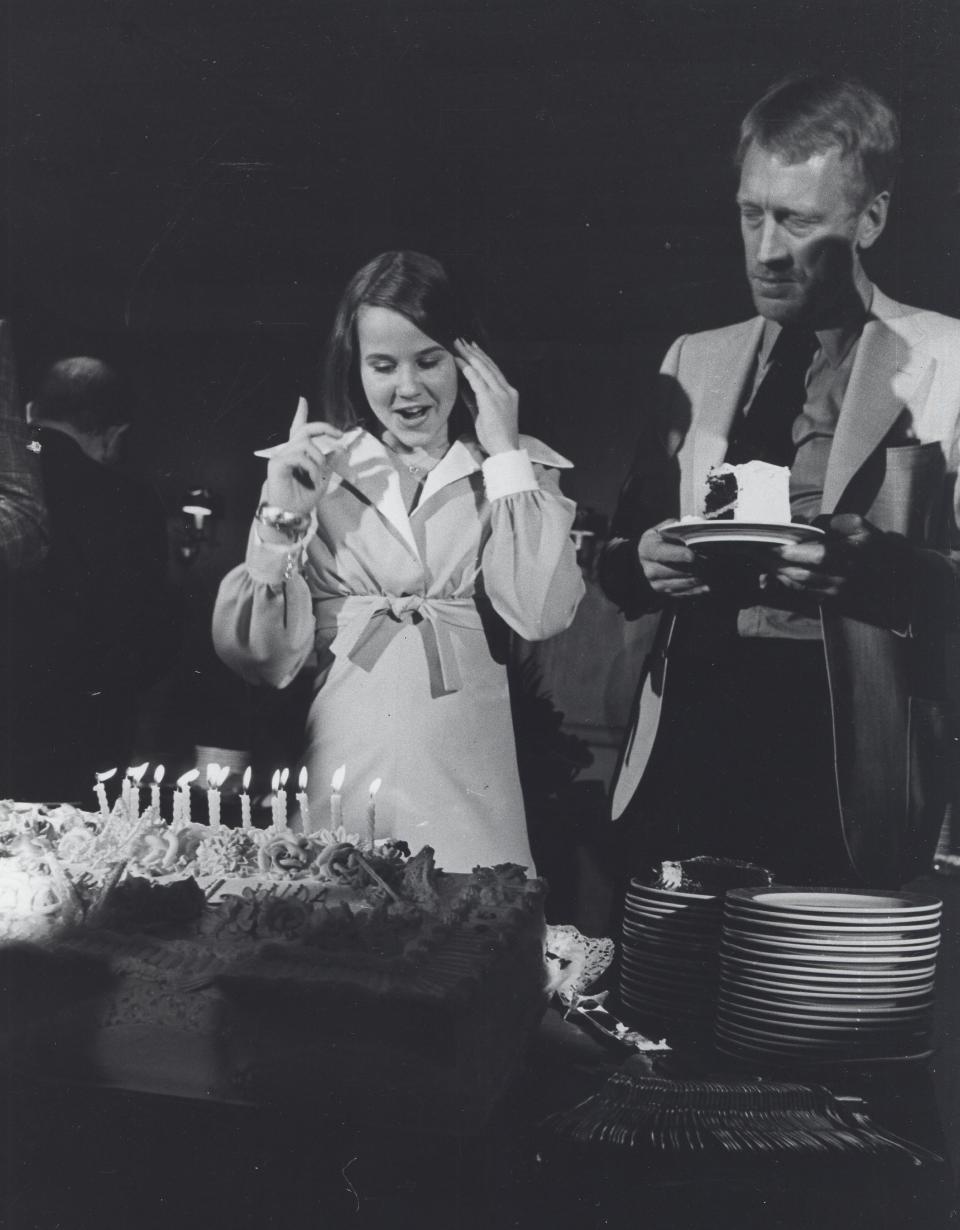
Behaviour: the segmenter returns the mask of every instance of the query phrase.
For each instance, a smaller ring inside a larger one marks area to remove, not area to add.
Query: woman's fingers
[[[298,400],[297,408],[290,427],[290,437],[292,438],[295,432],[302,426],[307,423],[308,417],[308,404],[305,398],[301,397]]]
[[[455,344],[463,360],[468,366],[460,365],[465,372],[471,370],[492,387],[507,392],[514,391],[495,362],[479,347],[474,343],[468,342],[463,339],[457,339]]]
[[[306,439],[311,440],[321,438],[336,440],[342,438],[343,432],[331,424],[320,421],[304,423],[291,430],[290,443],[294,443]]]
[[[475,396],[477,409],[475,427],[479,443],[490,456],[519,448],[518,422],[518,392],[509,385],[495,364],[474,344],[457,339],[455,345],[459,353],[456,357],[457,365]]]
[[[293,477],[302,482],[301,475],[306,473],[315,488],[319,485],[325,470],[325,464],[322,456],[318,457],[312,449],[305,448],[285,459],[285,467]]]

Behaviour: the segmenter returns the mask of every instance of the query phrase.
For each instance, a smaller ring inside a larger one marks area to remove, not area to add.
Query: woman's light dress
[[[278,546],[261,542],[254,522],[245,561],[222,581],[214,614],[214,642],[223,660],[250,681],[286,686],[305,666],[316,672],[303,761],[308,771],[311,829],[330,825],[330,778],[344,764],[343,821],[346,831],[365,836],[370,783],[383,780],[376,801],[376,835],[401,837],[415,850],[428,843],[435,849],[438,865],[454,872],[511,861],[532,868],[516,759],[506,672],[484,628],[500,619],[526,640],[542,640],[569,627],[584,589],[570,534],[576,507],[558,491],[558,470],[570,464],[539,441],[522,436],[520,450],[487,458],[474,440],[458,439],[426,478],[417,504],[407,513],[397,472],[382,442],[359,428],[345,436],[346,448],[330,456],[335,474],[317,506],[315,531],[304,546]]]

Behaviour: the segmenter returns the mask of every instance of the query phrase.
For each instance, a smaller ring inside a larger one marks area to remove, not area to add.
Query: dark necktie
[[[811,360],[819,345],[816,334],[811,331],[785,327],[781,331],[772,349],[768,368],[746,412],[740,411],[732,429],[726,456],[726,462],[737,464],[751,460],[760,460],[777,465],[791,466],[794,458],[793,425],[803,409],[805,400],[805,379]]]

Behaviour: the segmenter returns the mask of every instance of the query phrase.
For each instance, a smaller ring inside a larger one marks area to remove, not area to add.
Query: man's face
[[[801,323],[817,329],[837,323],[854,296],[859,267],[858,248],[871,246],[882,230],[886,214],[887,193],[863,205],[862,187],[836,147],[800,162],[787,163],[779,155],[753,143],[749,148],[742,166],[737,200],[740,212],[747,274],[755,305],[760,315],[783,324]]]

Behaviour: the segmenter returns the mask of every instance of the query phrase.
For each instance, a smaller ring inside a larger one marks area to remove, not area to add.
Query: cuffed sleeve
[[[622,487],[611,525],[611,536],[601,553],[598,568],[598,580],[606,596],[630,619],[662,609],[665,601],[652,589],[640,565],[638,551],[639,541],[645,531],[667,519],[680,516],[679,495],[680,476],[677,453],[683,441],[682,425],[688,416],[688,403],[679,383],[680,357],[686,338],[681,336],[670,348],[661,366],[656,395],[640,423],[640,434],[630,471]]]
[[[639,561],[638,548],[638,539],[612,538],[603,546],[598,565],[598,581],[605,594],[622,612],[629,621],[662,609],[664,602],[650,584]]]
[[[278,585],[291,576],[294,571],[301,569],[305,543],[264,543],[255,525],[252,531],[252,539],[248,551],[246,565],[253,579],[266,585]]]
[[[536,491],[539,486],[533,464],[530,459],[527,450],[522,448],[487,457],[483,462],[482,469],[487,497],[491,502],[504,497],[528,491]]]
[[[225,664],[251,683],[265,683],[281,688],[289,685],[306,662],[314,646],[315,624],[311,591],[300,569],[302,544],[277,546],[260,542],[255,526],[251,529],[246,562],[233,569],[221,583],[213,612],[212,633],[215,650]]]

